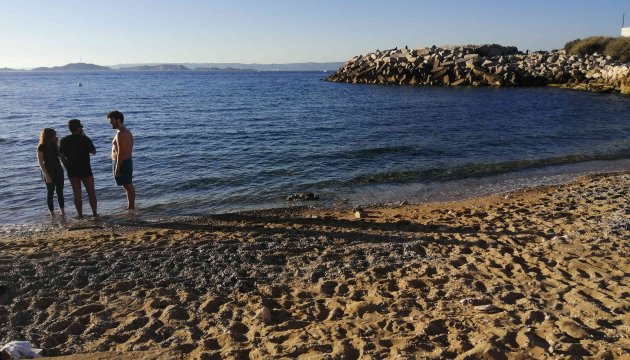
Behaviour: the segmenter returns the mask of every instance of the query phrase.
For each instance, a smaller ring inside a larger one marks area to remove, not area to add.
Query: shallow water
[[[323,73],[117,72],[88,73],[0,73],[0,150],[3,155],[0,165],[0,224],[40,224],[47,219],[45,192],[34,154],[40,128],[53,127],[62,135],[68,133],[65,124],[69,118],[80,118],[98,150],[92,161],[101,215],[124,213],[124,190],[116,187],[110,173],[110,140],[114,134],[104,114],[115,108],[125,112],[126,124],[135,135],[134,174],[140,213],[146,216],[191,215],[283,206],[287,195],[308,190],[320,196],[320,206],[402,200],[423,201],[472,196],[538,183],[554,183],[584,172],[628,169],[630,156],[630,97],[614,94],[598,94],[546,88],[507,89],[374,86],[322,82]],[[68,215],[74,216],[70,186],[66,179],[65,193]]]

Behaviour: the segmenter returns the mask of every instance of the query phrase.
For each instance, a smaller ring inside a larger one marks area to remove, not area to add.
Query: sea
[[[333,83],[322,80],[329,74],[321,72],[186,71],[180,72],[0,72],[0,226],[6,230],[21,226],[34,227],[51,222],[46,205],[46,191],[36,159],[36,148],[40,131],[47,126],[55,129],[61,137],[68,134],[67,120],[78,117],[98,150],[91,159],[100,213],[105,219],[125,215],[126,198],[122,187],[117,187],[111,173],[111,141],[115,133],[105,115],[114,108],[125,113],[125,125],[134,133],[134,182],[137,193],[137,218],[159,219],[307,205],[319,207],[350,207],[354,205],[448,201],[509,191],[528,186],[561,183],[587,173],[630,170],[630,96],[605,94],[550,88],[492,88],[422,87]],[[66,177],[65,192],[67,218],[75,216],[70,185]],[[309,191],[320,199],[313,201],[286,201],[289,195]],[[84,214],[91,214],[85,197]]]

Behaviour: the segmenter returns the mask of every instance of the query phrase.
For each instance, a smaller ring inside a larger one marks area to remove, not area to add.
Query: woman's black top
[[[36,150],[43,153],[44,165],[46,170],[51,177],[55,178],[63,174],[63,169],[59,157],[59,153],[56,144],[39,144]]]

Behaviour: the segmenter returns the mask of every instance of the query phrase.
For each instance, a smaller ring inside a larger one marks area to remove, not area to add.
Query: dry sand
[[[628,358],[630,347],[630,292],[628,251],[630,228],[630,173],[587,176],[567,185],[543,187],[459,202],[368,209],[369,218],[355,219],[351,211],[302,209],[216,216],[186,221],[119,225],[107,221],[75,223],[67,230],[0,239],[0,343],[27,339],[50,355],[70,355],[60,359],[209,359],[232,358],[366,359],[519,358]]]

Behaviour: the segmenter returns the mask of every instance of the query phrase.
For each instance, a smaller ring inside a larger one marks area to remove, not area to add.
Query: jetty
[[[401,48],[374,52],[354,57],[325,79],[332,82],[424,86],[492,86],[499,87],[522,86],[554,86],[601,92],[619,92],[630,95],[630,63],[620,63],[603,54],[595,54],[584,56],[567,54],[565,50],[522,52],[515,47],[492,44],[443,47],[435,46],[415,49]]]

